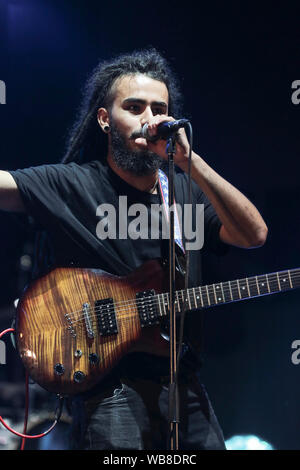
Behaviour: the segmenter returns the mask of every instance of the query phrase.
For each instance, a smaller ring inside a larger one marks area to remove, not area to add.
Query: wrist
[[[183,172],[188,173],[189,165],[189,155],[187,155],[183,161],[179,163],[177,163],[177,167],[178,165]],[[199,157],[195,152],[192,152],[191,157],[191,169],[193,168],[193,164],[194,166],[196,160],[200,158]]]

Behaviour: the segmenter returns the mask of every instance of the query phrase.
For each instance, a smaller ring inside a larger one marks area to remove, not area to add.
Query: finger
[[[166,122],[174,121],[175,120],[174,118],[169,116],[164,116],[160,115],[154,117],[148,122],[148,126],[147,127],[149,131],[150,135],[156,135],[157,128],[161,123]]]

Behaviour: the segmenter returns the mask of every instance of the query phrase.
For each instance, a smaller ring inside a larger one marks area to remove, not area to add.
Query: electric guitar
[[[16,343],[21,359],[31,378],[46,390],[63,395],[70,395],[86,391],[92,387],[114,368],[123,356],[133,351],[142,351],[163,356],[169,354],[169,342],[161,334],[161,322],[168,317],[169,309],[168,278],[166,268],[160,260],[150,260],[126,277],[118,277],[100,270],[75,268],[56,268],[27,287],[17,306],[16,319]],[[223,304],[289,290],[300,287],[300,268],[207,285],[175,292],[175,312],[179,315],[183,308],[190,310],[212,307]]]

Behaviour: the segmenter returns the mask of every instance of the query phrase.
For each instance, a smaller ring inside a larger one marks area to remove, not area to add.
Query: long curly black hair
[[[179,88],[177,79],[165,58],[155,48],[151,48],[120,55],[108,61],[100,62],[92,72],[84,87],[82,101],[79,108],[78,117],[71,128],[67,140],[66,151],[61,163],[77,162],[81,163],[95,159],[100,159],[104,157],[104,152],[106,145],[106,140],[105,135],[100,130],[97,120],[97,111],[100,107],[104,107],[109,110],[113,102],[114,96],[113,89],[113,85],[118,78],[127,75],[144,74],[165,84],[168,90],[169,96],[169,115],[178,118],[180,114],[182,105],[182,95]]]

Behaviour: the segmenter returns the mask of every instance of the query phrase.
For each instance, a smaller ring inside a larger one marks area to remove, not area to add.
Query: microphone
[[[148,125],[147,123],[143,125],[140,136],[148,140],[149,141],[153,141],[153,142],[158,140],[161,139],[167,140],[173,133],[177,132],[180,128],[185,127],[185,125],[190,121],[186,119],[179,119],[179,120],[164,122],[160,123],[157,128],[157,134],[154,136],[150,136],[148,133]]]

